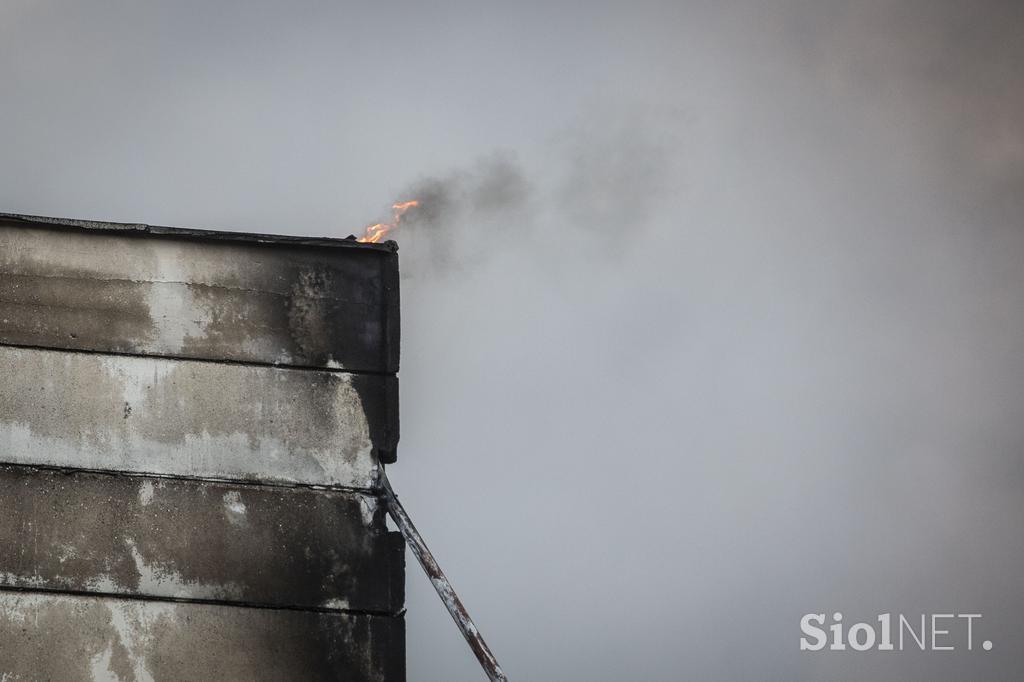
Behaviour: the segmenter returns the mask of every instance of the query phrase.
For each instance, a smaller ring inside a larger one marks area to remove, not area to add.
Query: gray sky
[[[513,680],[992,679],[1021,673],[1024,493],[1024,7],[1014,2],[563,2],[473,3],[59,2],[12,0],[0,8],[0,209],[10,212],[252,231],[344,236],[387,216],[392,200],[427,196],[432,202],[397,234],[403,261],[402,447],[391,478]],[[993,652],[799,653],[800,615],[838,610],[851,622],[884,613],[979,613]],[[425,579],[409,565],[409,680],[479,680],[473,660]]]

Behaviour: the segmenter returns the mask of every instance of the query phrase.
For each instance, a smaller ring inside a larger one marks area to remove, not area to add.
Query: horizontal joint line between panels
[[[31,464],[23,462],[11,462],[3,460],[0,452],[0,467],[7,467],[31,471],[35,470],[69,475],[86,474],[116,478],[167,480],[202,483],[227,484],[243,487],[292,490],[290,489],[301,489],[315,491],[357,494],[369,497],[380,497],[379,492],[372,488],[362,488],[281,481],[269,481],[163,474],[159,473],[70,467],[41,464]]]
[[[307,372],[326,372],[336,374],[345,374],[365,376],[396,377],[398,372],[366,370],[324,366],[269,363],[223,359],[215,359],[174,355],[162,355],[142,353],[119,352],[73,348],[69,349],[46,346],[5,342],[0,342],[0,348],[6,347],[57,353],[69,353],[85,355],[96,355],[116,357],[145,358],[172,361],[191,362],[230,366],[259,367]]]
[[[28,274],[9,272],[0,272],[1,276],[16,278],[81,282],[148,284],[165,284],[228,291],[251,293],[286,299],[291,297],[289,293],[264,289],[178,280],[164,279],[141,279],[110,277],[74,277],[57,275],[37,274]],[[353,301],[325,295],[304,295],[305,298],[321,301],[337,301],[354,305],[361,305],[371,307],[383,307],[386,303],[386,298],[379,301]]]
[[[177,604],[192,604],[273,611],[282,611],[361,616],[388,618],[403,618],[406,611],[404,607],[395,612],[358,609],[337,609],[302,606],[280,605],[253,602],[177,597],[156,596],[99,591],[52,589],[41,587],[31,587],[0,585],[0,593],[13,593],[47,595],[57,595],[112,599],[140,602],[155,602]]]

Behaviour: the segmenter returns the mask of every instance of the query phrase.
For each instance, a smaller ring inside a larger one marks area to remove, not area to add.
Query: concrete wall
[[[393,248],[333,240],[308,240],[0,216],[0,507],[0,680],[404,680],[404,548],[398,535],[389,532],[373,489],[381,464],[394,461],[397,443],[398,270]]]

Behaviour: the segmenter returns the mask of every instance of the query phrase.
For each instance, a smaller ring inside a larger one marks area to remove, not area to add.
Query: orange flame
[[[359,242],[370,243],[377,243],[384,239],[388,233],[397,228],[401,222],[403,215],[410,209],[419,206],[419,201],[415,200],[400,202],[395,203],[392,207],[393,211],[392,220],[386,223],[379,223],[368,226],[365,231],[365,236],[358,239]]]

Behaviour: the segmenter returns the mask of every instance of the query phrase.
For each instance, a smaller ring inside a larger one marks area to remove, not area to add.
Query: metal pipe
[[[386,474],[382,467],[379,481],[386,508],[388,512],[433,585],[491,682],[507,682],[508,680],[459,598],[394,492]]]

